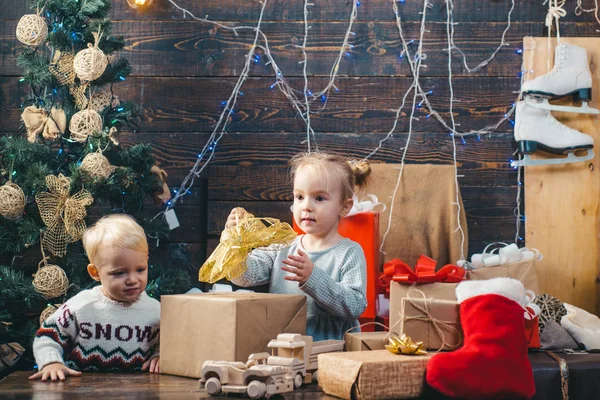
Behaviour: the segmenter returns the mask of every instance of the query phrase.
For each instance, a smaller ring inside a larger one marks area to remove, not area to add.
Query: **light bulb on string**
[[[145,9],[149,7],[152,3],[152,0],[127,0],[128,5],[132,8],[135,9]]]

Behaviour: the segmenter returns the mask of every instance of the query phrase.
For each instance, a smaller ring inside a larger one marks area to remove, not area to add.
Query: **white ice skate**
[[[590,114],[600,114],[600,110],[589,107],[588,103],[592,97],[592,78],[589,68],[586,50],[581,47],[565,43],[556,45],[555,52],[555,64],[553,69],[546,74],[526,82],[521,86],[525,101],[529,106],[554,111]],[[550,104],[549,100],[572,96],[574,101],[583,103],[580,107]]]
[[[516,109],[514,136],[519,148],[519,152],[524,155],[524,159],[510,163],[512,167],[557,164],[587,161],[594,157],[594,141],[593,137],[566,126],[554,118],[549,110],[530,106],[524,101],[518,101]],[[529,156],[537,151],[542,150],[552,154],[567,154],[566,158],[534,159]],[[587,154],[580,156],[575,155],[575,151],[587,150]]]

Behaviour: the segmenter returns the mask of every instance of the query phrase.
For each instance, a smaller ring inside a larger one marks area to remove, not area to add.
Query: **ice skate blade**
[[[593,108],[589,107],[588,102],[582,102],[582,105],[580,107],[568,106],[555,105],[550,103],[546,98],[537,100],[529,96],[525,96],[524,100],[527,105],[532,107],[544,109],[552,111],[566,112],[573,113],[592,114],[596,115],[600,114],[600,110]]]
[[[587,161],[593,159],[595,155],[593,149],[588,149],[586,155],[582,156],[576,156],[574,152],[568,153],[567,157],[563,158],[543,159],[535,159],[531,158],[529,154],[524,154],[524,158],[521,160],[511,162],[511,166],[515,168],[520,167],[531,166],[550,165],[554,165],[571,163],[582,162]]]

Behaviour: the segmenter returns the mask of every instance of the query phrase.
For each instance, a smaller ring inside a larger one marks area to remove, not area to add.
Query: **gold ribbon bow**
[[[399,338],[394,335],[390,336],[388,340],[390,344],[384,346],[387,350],[395,354],[416,355],[424,355],[428,353],[423,349],[423,342],[418,342],[414,343],[408,335],[404,334]]]
[[[27,129],[28,137],[29,142],[34,143],[41,132],[45,139],[54,140],[65,131],[67,122],[65,114],[63,110],[52,107],[50,113],[43,108],[38,108],[34,106],[29,106],[24,109],[21,117],[24,122]]]
[[[237,208],[240,218],[235,227],[227,228],[222,232],[219,245],[199,270],[199,281],[214,283],[223,278],[231,279],[241,276],[246,270],[246,258],[253,249],[275,245],[280,247],[289,246],[297,236],[289,224],[273,218],[256,218],[242,208]]]
[[[42,245],[56,256],[62,256],[66,254],[67,244],[75,242],[79,240],[86,228],[84,219],[87,214],[85,207],[93,204],[93,197],[85,190],[78,191],[74,196],[69,196],[71,180],[60,173],[58,177],[51,175],[46,176],[46,184],[48,188],[48,192],[38,193],[36,199],[41,217],[47,228],[42,240]]]

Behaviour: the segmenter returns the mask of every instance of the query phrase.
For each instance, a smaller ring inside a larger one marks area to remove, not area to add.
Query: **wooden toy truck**
[[[327,352],[342,351],[345,342],[338,340],[327,340],[313,343],[312,337],[295,334],[279,334],[276,339],[269,342],[268,346],[272,351],[272,355],[265,353],[259,353],[250,355],[247,362],[206,361],[203,365],[200,387],[206,390],[209,395],[217,395],[221,393],[236,393],[247,394],[251,399],[268,398],[274,394],[290,392],[312,379],[312,374],[318,369],[317,360],[318,354]]]

